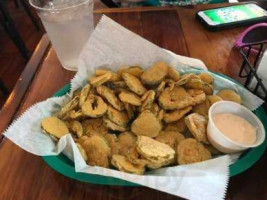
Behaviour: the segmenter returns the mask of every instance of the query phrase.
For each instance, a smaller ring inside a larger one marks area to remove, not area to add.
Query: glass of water
[[[55,50],[58,57],[62,65],[65,69],[75,71],[77,70],[78,58],[81,51],[83,47],[87,41],[94,28],[93,9],[93,0],[29,0],[30,4],[36,9],[38,14],[41,19],[43,24]]]

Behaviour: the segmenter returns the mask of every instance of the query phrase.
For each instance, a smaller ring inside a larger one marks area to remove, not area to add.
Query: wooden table
[[[195,19],[194,15],[197,10],[217,6],[215,5],[204,5],[187,8],[137,8],[105,9],[95,11],[95,19],[97,23],[102,13],[107,15],[122,25],[161,47],[168,49],[178,54],[202,59],[210,70],[223,73],[236,78],[239,70],[240,62],[240,57],[236,50],[232,49],[234,41],[244,28],[238,28],[215,33],[206,31]],[[42,158],[26,152],[18,147],[7,139],[2,139],[0,146],[0,199],[22,199],[29,200],[60,199],[64,200],[69,199],[152,199],[177,199],[179,198],[157,191],[142,187],[122,187],[102,186],[87,184],[75,181],[65,177],[54,171],[46,165]],[[44,100],[49,97],[59,89],[70,81],[74,73],[63,69],[60,64],[50,43],[48,37],[44,35],[5,105],[0,113],[0,132],[4,131],[13,119],[35,103]],[[227,199],[267,199],[267,175],[266,171],[267,167],[267,156],[265,154],[260,161],[251,168],[242,174],[230,179],[230,183],[227,193]],[[267,7],[266,3],[261,6]]]

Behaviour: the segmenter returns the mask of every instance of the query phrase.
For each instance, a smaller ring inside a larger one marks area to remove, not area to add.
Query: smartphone
[[[196,13],[196,18],[207,28],[212,31],[215,31],[227,28],[230,28],[239,26],[252,24],[260,22],[267,22],[267,11],[255,4],[251,3],[249,4],[245,4],[229,6],[211,9],[205,10],[200,11]]]

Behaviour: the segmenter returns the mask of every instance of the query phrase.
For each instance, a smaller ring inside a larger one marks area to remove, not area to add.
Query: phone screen
[[[254,4],[245,4],[243,5],[238,5],[220,8],[203,11],[203,12],[209,19],[212,23],[217,25],[234,22],[239,21],[247,20],[266,16],[266,11],[260,7]]]

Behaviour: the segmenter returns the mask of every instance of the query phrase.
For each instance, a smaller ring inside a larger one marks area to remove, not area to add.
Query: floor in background
[[[9,90],[11,92],[13,88],[20,75],[24,69],[26,62],[23,58],[18,50],[14,44],[10,39],[0,25],[0,77]],[[16,26],[30,53],[32,53],[44,32],[44,30],[37,31],[21,5],[17,9],[12,0],[8,0],[7,3],[7,7],[10,14],[15,23]],[[106,6],[102,4],[99,0],[94,0],[94,8],[97,9],[101,8],[105,8]],[[0,109],[5,102],[8,96],[3,95],[0,91]],[[38,18],[37,14],[36,16],[37,20]]]

